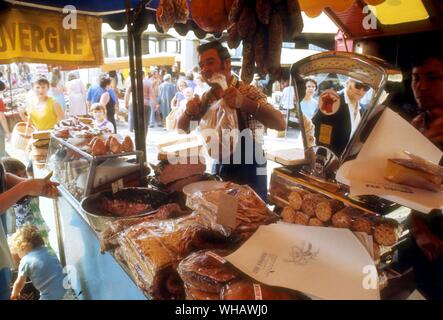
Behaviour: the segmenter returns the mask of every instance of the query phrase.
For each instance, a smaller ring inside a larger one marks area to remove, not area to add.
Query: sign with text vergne
[[[103,56],[101,36],[101,19],[94,17],[78,15],[74,12],[67,14],[49,12],[33,9],[17,9],[13,8],[0,13],[0,63],[23,62],[29,62],[44,63],[62,66],[100,66],[103,62]],[[75,22],[69,24],[69,19]]]

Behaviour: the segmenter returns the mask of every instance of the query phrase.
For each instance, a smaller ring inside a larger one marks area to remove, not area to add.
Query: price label
[[[112,183],[112,191],[113,193],[117,193],[120,190],[124,188],[123,179],[120,179]]]
[[[236,216],[237,216],[238,203],[238,199],[237,197],[222,193],[220,194],[219,203],[217,211],[217,218],[216,223],[226,226],[233,229],[237,226]]]

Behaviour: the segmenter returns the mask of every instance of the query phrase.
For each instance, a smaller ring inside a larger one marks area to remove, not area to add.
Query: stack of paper
[[[269,285],[292,289],[323,299],[380,299],[377,270],[373,260],[367,249],[350,230],[346,229],[313,227],[283,223],[279,223],[266,226],[262,226],[246,241],[242,247],[226,258],[230,262],[236,267],[259,282]]]
[[[443,192],[434,192],[392,183],[384,179],[385,170],[388,158],[396,158],[401,153],[406,151],[419,156],[431,162],[438,164],[443,154],[438,148],[410,124],[390,109],[385,110],[366,141],[356,159],[343,164],[338,171],[336,177],[337,181],[349,185],[351,196],[368,195],[376,195],[405,206],[426,213],[434,209],[443,209]]]

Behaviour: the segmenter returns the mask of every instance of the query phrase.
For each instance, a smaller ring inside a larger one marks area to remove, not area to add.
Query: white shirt
[[[358,104],[358,101],[356,106],[352,104],[347,94],[346,90],[343,90],[344,94],[345,102],[349,108],[349,112],[351,120],[351,132],[350,136],[352,136],[352,135],[359,124],[361,120],[360,109],[361,108],[359,102]]]
[[[294,108],[294,98],[295,94],[294,89],[292,86],[288,86],[283,89],[281,100],[281,104],[285,110]]]

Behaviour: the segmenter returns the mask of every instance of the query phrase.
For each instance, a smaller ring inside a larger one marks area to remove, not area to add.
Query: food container
[[[151,204],[152,210],[129,216],[124,216],[126,217],[112,215],[108,212],[104,212],[100,207],[100,198],[104,197],[105,193],[110,192],[108,191],[100,192],[86,197],[82,200],[80,204],[82,212],[84,213],[92,228],[99,232],[103,230],[109,222],[113,222],[117,220],[125,220],[138,218],[146,216],[155,213],[160,206],[168,202],[168,194],[161,191],[155,190],[151,188],[125,188],[121,190],[133,190],[139,194],[140,191],[145,192],[151,196],[156,198],[156,202]]]

